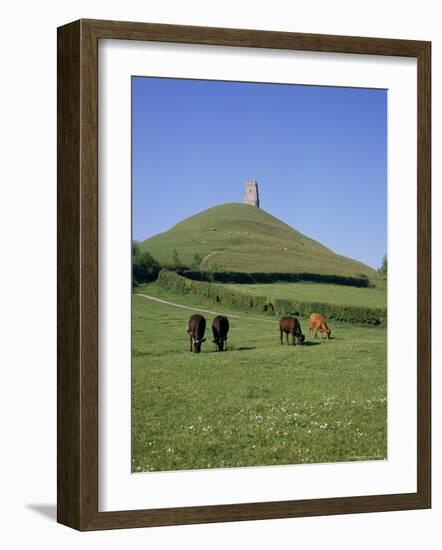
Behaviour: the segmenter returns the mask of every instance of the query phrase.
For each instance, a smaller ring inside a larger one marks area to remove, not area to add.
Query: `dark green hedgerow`
[[[370,287],[371,284],[367,276],[363,275],[356,277],[321,274],[311,273],[273,273],[255,272],[249,273],[222,271],[215,272],[185,269],[175,269],[176,272],[189,279],[200,281],[239,284],[249,284],[283,282],[298,282],[302,281],[324,283],[334,284],[358,287]]]
[[[383,326],[387,325],[387,311],[383,308],[368,308],[353,306],[338,305],[319,302],[305,302],[296,300],[268,298],[264,296],[257,296],[203,281],[198,281],[186,278],[174,272],[161,270],[158,279],[159,284],[163,287],[178,293],[201,296],[214,303],[218,303],[228,307],[250,310],[271,315],[293,314],[307,317],[313,312],[319,313],[328,319],[360,325]]]

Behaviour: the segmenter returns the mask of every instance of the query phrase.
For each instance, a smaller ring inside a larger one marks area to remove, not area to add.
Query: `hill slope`
[[[307,237],[263,210],[246,204],[228,203],[208,209],[184,220],[165,232],[143,241],[140,245],[141,251],[148,251],[162,263],[171,263],[174,248],[176,250],[182,263],[190,265],[196,252],[202,257],[200,269],[205,270],[249,272],[302,272],[359,277],[362,273],[374,281],[379,281],[379,275],[375,270],[360,262],[336,254],[318,242]]]

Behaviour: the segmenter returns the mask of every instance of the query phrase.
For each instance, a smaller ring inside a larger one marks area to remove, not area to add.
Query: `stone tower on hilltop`
[[[244,203],[252,205],[258,207],[260,206],[259,199],[258,183],[254,180],[250,180],[245,183],[244,198]]]

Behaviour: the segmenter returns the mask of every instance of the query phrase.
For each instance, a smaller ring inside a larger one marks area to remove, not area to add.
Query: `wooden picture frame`
[[[230,29],[94,20],[80,20],[58,28],[58,387],[58,473],[58,522],[79,530],[91,530],[294,517],[426,508],[431,507],[431,384],[430,380],[431,308],[430,254],[431,84],[430,80],[431,48],[430,42],[386,39]],[[412,57],[417,59],[418,75],[418,141],[417,145],[418,215],[418,305],[417,440],[417,493],[410,493],[222,505],[106,512],[98,512],[98,159],[98,40],[115,39],[291,50]]]

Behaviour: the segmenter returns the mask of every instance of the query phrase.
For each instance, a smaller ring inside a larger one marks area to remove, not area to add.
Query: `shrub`
[[[136,255],[140,254],[140,248],[139,241],[134,240],[133,242],[132,240],[132,256],[136,256]]]
[[[381,266],[378,270],[378,273],[385,279],[387,278],[388,272],[388,262],[387,255],[385,254],[382,260],[382,262]]]
[[[156,280],[160,270],[160,264],[147,252],[142,252],[138,251],[134,252],[132,258],[132,274],[133,286],[137,286],[139,284]]]
[[[193,257],[192,261],[190,265],[191,269],[198,271],[200,266],[200,264],[203,258],[199,253],[195,253]]]

